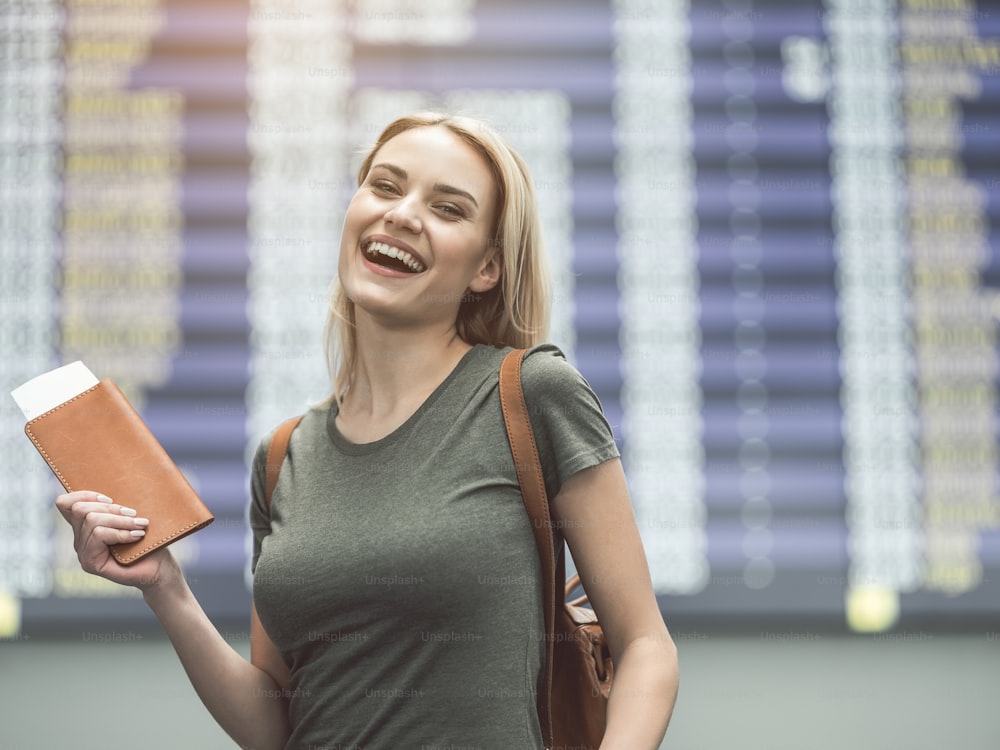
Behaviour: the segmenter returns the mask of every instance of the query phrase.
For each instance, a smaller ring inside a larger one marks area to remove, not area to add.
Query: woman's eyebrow
[[[438,192],[459,196],[467,199],[478,209],[479,205],[474,196],[468,192],[459,188],[443,183],[434,184],[434,190]],[[408,173],[403,169],[396,165],[388,163],[379,163],[372,166],[372,169],[383,168],[389,171],[400,179],[405,180],[408,178]]]
[[[478,210],[479,205],[475,198],[468,192],[446,184],[439,183],[434,186],[435,191],[458,196],[468,199]]]

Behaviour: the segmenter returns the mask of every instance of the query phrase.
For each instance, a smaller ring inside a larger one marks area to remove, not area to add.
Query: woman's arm
[[[287,713],[287,670],[281,683],[260,663],[262,651],[277,654],[277,650],[260,628],[254,608],[251,622],[257,622],[259,632],[252,627],[252,656],[250,664],[225,641],[199,605],[179,570],[173,582],[145,589],[144,598],[160,621],[199,697],[220,726],[245,750],[278,750],[284,748],[290,732]],[[260,638],[267,639],[268,649],[262,647]]]
[[[130,566],[121,566],[110,554],[109,545],[133,540],[136,532],[143,530],[149,521],[135,518],[135,513],[94,492],[80,491],[61,495],[56,502],[58,509],[73,527],[75,548],[83,570],[122,584],[136,586],[160,621],[197,693],[219,725],[245,750],[278,750],[284,747],[289,735],[287,711],[287,671],[277,651],[260,626],[254,609],[252,615],[252,658],[250,664],[224,640],[195,599],[175,559],[165,547]]]
[[[679,680],[677,652],[658,608],[620,460],[614,459],[576,473],[565,482],[552,503],[553,522],[564,534],[587,593],[607,637],[615,667],[615,673],[607,713],[607,726],[601,750],[656,750],[660,745],[667,728],[676,698]]]

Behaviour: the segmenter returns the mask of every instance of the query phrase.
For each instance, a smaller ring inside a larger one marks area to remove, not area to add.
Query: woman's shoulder
[[[542,396],[565,392],[565,390],[583,386],[589,387],[584,378],[559,347],[551,343],[543,343],[530,348],[525,353],[522,365],[522,381],[526,396],[537,394]]]
[[[589,390],[587,382],[558,346],[552,343],[542,343],[526,349],[521,368],[522,387],[529,402],[533,399],[550,399],[582,388]],[[476,365],[470,368],[470,375],[478,381],[482,379],[496,383],[498,378],[501,364],[505,357],[513,351],[512,347],[501,348],[485,345],[477,345],[474,350]]]

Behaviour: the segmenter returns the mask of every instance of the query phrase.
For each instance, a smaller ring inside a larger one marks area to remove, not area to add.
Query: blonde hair
[[[540,222],[532,180],[523,160],[483,122],[470,118],[437,113],[422,113],[398,118],[384,129],[362,163],[357,178],[358,186],[362,185],[380,148],[394,137],[410,129],[439,126],[446,128],[480,154],[490,168],[498,192],[495,223],[488,241],[489,247],[500,255],[501,275],[498,283],[486,293],[463,296],[456,320],[457,333],[467,343],[505,347],[526,348],[543,342],[548,334],[550,300],[547,271],[544,263]],[[339,283],[334,278],[326,324],[326,354],[333,384],[331,399],[340,400],[351,384],[356,363],[357,345],[354,303],[348,299]]]

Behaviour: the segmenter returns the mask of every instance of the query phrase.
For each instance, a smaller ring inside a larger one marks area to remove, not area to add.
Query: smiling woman
[[[500,275],[499,249],[490,242],[496,190],[489,169],[481,157],[444,127],[436,126],[407,130],[384,144],[346,211],[338,271],[345,298],[355,307],[354,324],[363,332],[370,323],[368,316],[394,319],[411,328],[433,325],[444,330],[453,328],[459,310],[428,299],[455,299],[467,289],[481,293],[495,287]]]
[[[481,252],[499,265],[500,278],[483,293],[433,293],[428,299],[459,301],[457,316],[452,318],[463,341],[525,347],[544,340],[548,330],[549,292],[534,190],[526,165],[486,123],[462,117],[428,113],[400,118],[385,128],[358,171],[359,189],[351,203],[353,209],[369,189],[373,198],[399,203],[404,198],[398,192],[413,179],[405,167],[412,162],[411,169],[434,166],[439,177],[426,176],[431,191],[424,200],[441,222],[448,219],[484,234],[472,240],[474,245],[482,240]],[[334,375],[334,397],[339,397],[348,388],[354,368],[356,345],[355,303],[341,286],[335,293],[327,322],[329,362]],[[404,203],[386,219],[405,223],[409,206]],[[351,251],[347,249],[349,213],[341,247],[340,268]],[[399,247],[399,231],[395,241],[387,244]],[[418,254],[415,259],[426,267]]]
[[[537,705],[546,645],[540,560],[504,427],[498,387],[499,365],[511,348],[526,348],[521,376],[559,547],[566,541],[604,629],[615,665],[615,686],[608,705],[603,748],[658,749],[671,714],[677,690],[677,655],[655,600],[614,438],[593,390],[555,347],[544,344],[548,307],[534,192],[522,160],[481,122],[439,115],[417,115],[389,124],[360,168],[357,190],[347,209],[328,323],[333,395],[305,413],[291,437],[273,493],[266,489],[273,433],[259,444],[252,474],[253,594],[250,664],[226,643],[199,606],[168,548],[126,569],[109,556],[108,547],[147,523],[113,500],[85,491],[60,496],[56,503],[73,528],[84,569],[139,588],[169,635],[200,697],[223,728],[243,747],[294,750],[321,747],[408,748],[425,747],[542,748],[544,739]]]

